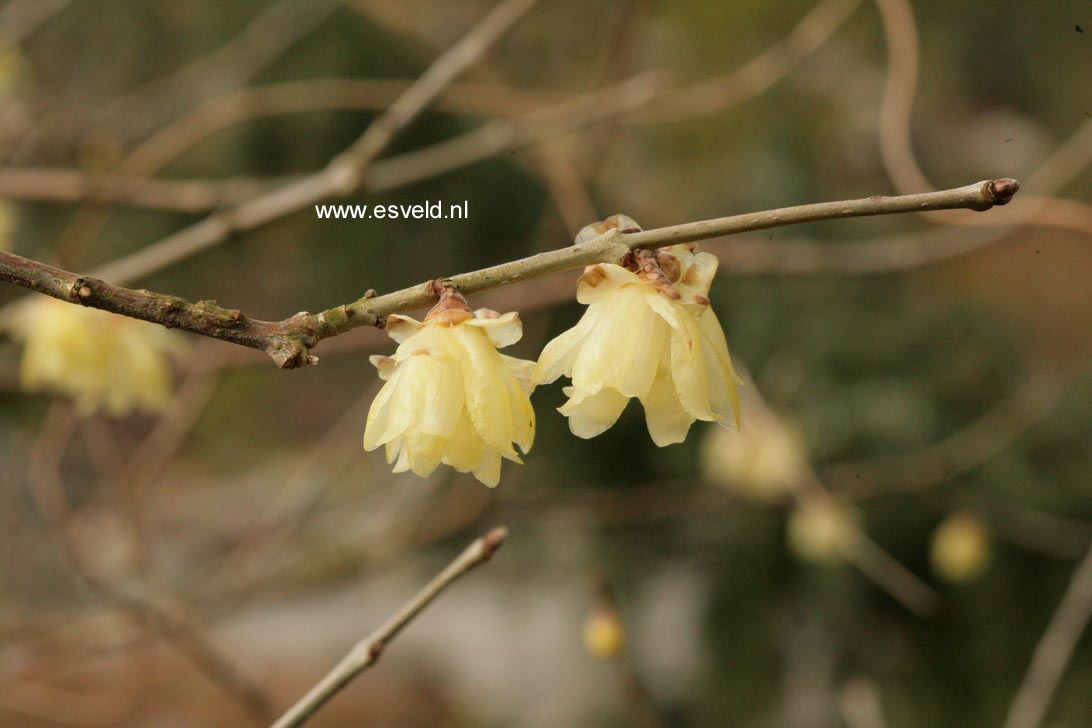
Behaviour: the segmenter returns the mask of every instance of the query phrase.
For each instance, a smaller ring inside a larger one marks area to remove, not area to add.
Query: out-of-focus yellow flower
[[[967,512],[957,512],[947,517],[933,532],[930,554],[931,563],[935,572],[944,579],[955,582],[971,580],[982,574],[988,565],[990,558],[990,537],[987,527],[978,515]]]
[[[364,436],[364,448],[370,451],[384,444],[388,462],[394,463],[394,473],[410,470],[424,478],[442,462],[461,472],[470,472],[485,485],[494,486],[499,482],[502,457],[521,463],[513,442],[526,454],[532,447],[536,420],[528,397],[533,388],[528,381],[533,363],[499,354],[496,348],[510,345],[522,338],[522,324],[515,312],[502,315],[484,309],[471,313],[466,305],[450,306],[443,298],[422,323],[405,316],[391,315],[386,323],[389,335],[400,344],[392,357],[374,356],[370,359],[386,382],[371,405]]]
[[[598,659],[605,660],[610,659],[618,655],[625,643],[625,631],[617,611],[612,608],[599,607],[589,616],[584,625],[583,634],[585,648],[589,654]]]
[[[608,264],[589,266],[579,280],[577,300],[589,306],[576,326],[551,341],[543,351],[531,379],[536,384],[551,382],[563,375],[570,377],[573,385],[564,389],[569,401],[558,410],[569,418],[570,430],[579,437],[592,438],[614,425],[630,399],[636,397],[643,405],[650,435],[658,447],[683,441],[695,419],[713,421],[738,429],[739,410],[736,386],[739,380],[732,367],[722,328],[706,297],[718,264],[715,255],[694,252],[694,246],[679,245],[653,252],[639,251],[626,266]],[[604,223],[581,231],[577,243],[604,231]],[[630,219],[618,216],[605,226],[637,227]]]
[[[795,508],[788,521],[787,536],[790,549],[801,559],[817,563],[828,564],[837,563],[852,546],[857,534],[857,527],[854,515],[848,508],[827,497],[813,497],[803,501]]]
[[[26,391],[52,391],[72,397],[82,415],[102,410],[111,415],[124,416],[136,409],[152,412],[162,410],[172,399],[169,354],[181,351],[182,345],[176,334],[156,325],[103,311],[39,296],[23,305],[14,316],[13,333],[25,343],[21,364],[21,384]]]
[[[710,428],[702,444],[701,459],[705,478],[731,491],[751,498],[771,500],[784,495],[797,487],[805,477],[807,466],[805,448],[797,433],[771,415],[755,411],[749,414],[746,424],[736,433],[720,428]]]

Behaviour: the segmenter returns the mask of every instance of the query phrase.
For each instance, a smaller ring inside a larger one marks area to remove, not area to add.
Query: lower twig
[[[362,672],[377,662],[387,645],[449,585],[479,565],[489,560],[506,539],[507,529],[499,526],[477,539],[419,592],[373,633],[356,644],[342,660],[298,702],[276,721],[272,728],[290,728],[302,725],[338,692]]]

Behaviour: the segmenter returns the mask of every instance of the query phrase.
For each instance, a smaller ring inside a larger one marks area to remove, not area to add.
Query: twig
[[[11,45],[19,42],[30,35],[43,24],[65,9],[72,0],[13,0],[0,11],[0,44]]]
[[[26,167],[8,167],[0,169],[0,195],[13,199],[47,202],[100,204],[107,202],[135,207],[192,213],[206,212],[230,204],[237,204],[269,190],[277,180],[238,178],[223,181],[194,179],[177,180],[169,179],[150,179],[135,175],[95,175],[73,169]]]
[[[1034,652],[1028,671],[1011,704],[1005,728],[1036,728],[1042,723],[1054,693],[1077,644],[1092,615],[1092,547],[1072,575],[1070,584],[1049,624]]]
[[[662,104],[636,115],[635,122],[647,124],[683,121],[712,115],[766,91],[824,45],[837,30],[843,26],[861,4],[861,0],[822,0],[785,35],[764,52],[728,74],[690,85],[667,96]]]
[[[453,582],[490,558],[503,543],[508,531],[503,527],[498,527],[477,539],[441,572],[372,634],[356,644],[342,660],[298,702],[276,721],[272,728],[289,728],[302,725],[329,700],[359,674],[377,662],[386,647],[406,626]]]
[[[184,257],[217,244],[240,232],[262,226],[329,198],[341,197],[360,188],[365,180],[365,172],[390,141],[436,98],[455,77],[483,55],[533,4],[536,0],[504,0],[477,22],[456,44],[436,58],[421,76],[389,107],[371,122],[358,140],[319,171],[288,183],[275,190],[191,225],[161,241],[155,248],[169,247]],[[77,215],[58,247],[62,261],[78,259],[91,234],[83,230],[86,226],[82,215]]]
[[[100,575],[88,561],[69,529],[74,515],[62,482],[59,467],[65,445],[73,429],[74,417],[54,406],[29,456],[27,472],[33,502],[50,533],[56,541],[66,562],[82,585],[101,601],[142,620],[155,633],[169,640],[185,654],[196,667],[217,684],[237,698],[260,720],[270,715],[269,702],[262,690],[236,669],[232,662],[208,640],[199,626],[181,607],[146,591],[142,586],[114,580]]]
[[[262,350],[281,368],[295,368],[318,362],[309,352],[319,341],[364,326],[382,326],[386,316],[423,308],[436,300],[432,281],[376,298],[371,292],[353,303],[335,307],[315,315],[303,312],[279,322],[250,319],[239,311],[226,309],[209,300],[194,304],[177,297],[112,285],[96,278],[81,276],[0,250],[0,279],[72,303],[77,303]],[[653,248],[756,230],[820,220],[898,213],[923,209],[960,209],[987,210],[996,205],[1006,204],[1019,189],[1016,180],[999,179],[939,192],[893,197],[874,197],[855,200],[811,204],[702,221],[637,232],[614,231],[587,242],[452,277],[451,282],[467,295],[532,278],[597,263],[618,262],[632,250]]]
[[[341,6],[333,0],[279,0],[256,15],[231,39],[208,55],[152,81],[113,101],[90,115],[95,121],[127,136],[137,136],[157,126],[177,113],[191,107],[203,97],[223,93],[246,85],[302,38],[332,16]]]

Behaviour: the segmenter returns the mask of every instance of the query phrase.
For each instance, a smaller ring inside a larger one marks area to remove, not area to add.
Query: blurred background
[[[310,207],[136,274],[126,284],[221,304],[272,321],[568,244],[581,226],[622,211],[647,228],[808,202],[922,191],[1011,175],[1024,184],[1013,204],[987,212],[892,216],[785,227],[702,244],[722,259],[711,297],[746,383],[740,434],[697,423],[684,444],[656,449],[634,402],[612,430],[588,442],[567,433],[560,382],[535,392],[539,436],[523,467],[507,463],[495,491],[446,468],[427,479],[391,474],[380,452],[363,453],[360,440],[377,379],[367,355],[393,350],[383,332],[361,329],[320,344],[320,366],[281,372],[262,353],[185,334],[173,345],[168,405],[159,412],[89,413],[50,391],[27,391],[15,326],[0,341],[0,726],[231,726],[268,724],[477,535],[500,523],[512,532],[496,558],[452,587],[313,721],[324,726],[1088,726],[1092,720],[1092,640],[1082,633],[1092,607],[1092,177],[1092,12],[1085,1],[956,3],[937,0],[539,1],[383,150],[347,203],[468,203],[467,220],[319,220]],[[0,9],[0,247],[81,273],[129,256],[216,212],[322,168],[494,6],[494,2],[403,0],[6,0]],[[521,312],[526,335],[505,353],[528,358],[580,316],[570,272],[474,296],[471,304]],[[25,293],[7,285],[0,300],[13,318]]]

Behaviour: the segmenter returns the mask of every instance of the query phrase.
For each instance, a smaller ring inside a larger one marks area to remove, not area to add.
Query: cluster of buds
[[[451,286],[438,285],[439,302],[421,323],[403,316],[389,316],[387,331],[400,344],[393,357],[372,357],[385,383],[371,408],[363,444],[368,451],[384,444],[396,470],[428,475],[440,462],[470,473],[489,486],[498,484],[501,457],[520,462],[513,444],[528,453],[536,424],[528,396],[536,386],[567,376],[572,384],[564,390],[569,400],[558,410],[568,418],[571,431],[583,439],[597,436],[612,426],[633,397],[641,402],[652,441],[660,447],[683,441],[695,419],[739,429],[738,378],[733,369],[722,329],[707,296],[718,260],[689,244],[652,251],[635,251],[620,263],[588,266],[578,282],[577,300],[589,307],[576,325],[547,344],[537,363],[504,356],[496,351],[519,340],[523,331],[517,314],[472,309]],[[630,218],[618,216],[580,231],[576,243],[586,242],[614,228],[637,228]]]

